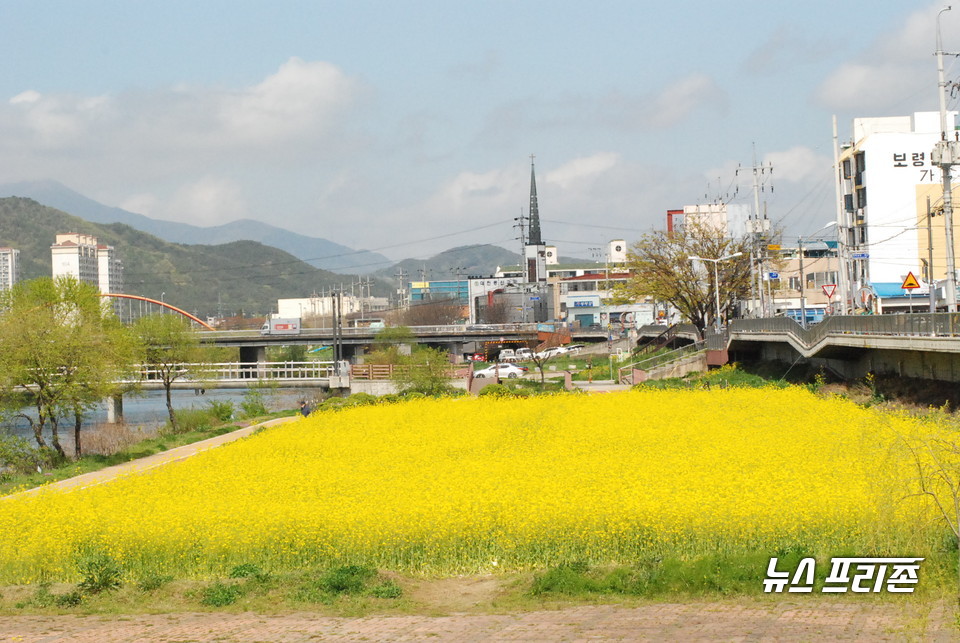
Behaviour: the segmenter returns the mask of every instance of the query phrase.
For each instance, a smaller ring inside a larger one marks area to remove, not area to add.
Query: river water
[[[146,432],[153,432],[168,420],[164,390],[123,395],[123,419],[130,428],[140,428]],[[246,389],[207,389],[202,392],[191,390],[173,390],[171,397],[174,410],[209,408],[212,401],[233,403],[235,418],[242,412],[240,405],[244,400]],[[311,400],[319,393],[319,389],[278,388],[274,389],[260,389],[265,406],[271,411],[298,408],[300,399]],[[32,439],[33,434],[28,421],[22,418],[14,418],[0,424],[0,430]],[[81,431],[88,430],[107,421],[106,404],[101,404],[86,415]],[[62,443],[71,440],[74,422],[72,417],[60,420],[60,436]],[[35,418],[35,409],[25,408],[23,412]],[[50,438],[48,429],[44,436]]]

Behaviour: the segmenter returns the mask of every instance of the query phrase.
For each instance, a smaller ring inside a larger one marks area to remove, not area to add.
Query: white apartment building
[[[905,294],[899,287],[911,271],[923,284],[931,278],[928,265],[927,200],[935,212],[942,203],[942,176],[939,168],[931,163],[931,153],[941,136],[939,112],[920,112],[912,116],[855,119],[853,125],[853,143],[841,152],[839,174],[843,199],[841,229],[841,251],[849,262],[848,275],[853,290],[865,287],[883,296],[883,292]],[[932,279],[939,280],[946,276],[945,228],[942,215],[932,217],[933,250]],[[950,139],[956,136],[956,112],[949,112],[947,120]]]
[[[20,279],[20,272],[19,249],[8,247],[0,247],[0,290],[10,290]]]
[[[79,233],[56,234],[56,242],[51,246],[52,274],[54,278],[65,276],[73,276],[81,281],[98,287],[101,293],[122,293],[122,264],[115,254],[113,247],[100,244],[95,236]]]

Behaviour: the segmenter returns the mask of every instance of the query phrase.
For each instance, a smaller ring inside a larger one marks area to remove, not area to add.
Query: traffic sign
[[[851,258],[856,259],[865,259],[869,258],[869,253],[863,252],[859,252],[861,253],[853,253],[851,254]]]
[[[777,272],[769,272],[768,277],[771,280],[778,280],[779,278],[779,273]]]
[[[916,289],[920,287],[920,285],[915,275],[910,271],[904,280],[901,288],[909,290]]]
[[[825,295],[830,299],[832,298],[836,290],[837,286],[836,284],[825,284],[821,286]]]
[[[538,296],[532,296],[528,299],[530,299],[530,301],[540,301],[540,297]]]
[[[779,251],[782,247],[778,244],[767,244],[767,249],[771,251]]]

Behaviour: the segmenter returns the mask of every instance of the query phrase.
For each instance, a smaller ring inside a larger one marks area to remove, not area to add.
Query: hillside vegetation
[[[95,235],[100,242],[113,246],[124,265],[125,292],[159,299],[164,293],[164,300],[201,316],[217,314],[219,307],[225,315],[241,314],[264,314],[275,308],[277,298],[307,297],[313,292],[349,284],[358,278],[318,269],[281,250],[252,241],[240,241],[219,245],[186,245],[170,243],[122,224],[95,224],[25,198],[12,197],[0,199],[0,244],[20,249],[22,278],[29,279],[51,275],[51,247],[57,233],[74,232]],[[372,294],[386,293],[386,285],[376,283]]]

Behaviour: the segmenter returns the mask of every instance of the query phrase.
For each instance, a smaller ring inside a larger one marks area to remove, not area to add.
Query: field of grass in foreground
[[[516,399],[458,398],[372,406],[318,414],[152,472],[67,494],[50,490],[34,496],[0,501],[0,582],[80,581],[79,560],[100,556],[116,564],[127,581],[150,578],[222,578],[239,565],[252,565],[273,575],[304,568],[357,565],[409,573],[444,574],[550,568],[565,564],[649,566],[667,560],[688,561],[774,555],[889,555],[943,557],[944,530],[926,501],[908,497],[917,474],[902,438],[945,431],[934,423],[874,412],[838,399],[821,399],[800,388],[702,391],[651,391],[593,396],[566,395]]]

